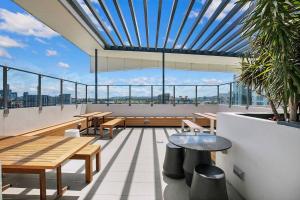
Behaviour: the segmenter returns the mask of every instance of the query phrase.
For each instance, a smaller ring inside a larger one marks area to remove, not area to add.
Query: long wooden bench
[[[140,116],[126,116],[126,126],[131,126],[138,127],[136,126],[143,127],[181,127],[182,121],[183,120],[191,120],[191,122],[193,118],[188,116],[148,116],[144,117]],[[196,123],[204,127],[209,126],[209,119],[203,118],[196,118]],[[111,120],[119,117],[109,116],[104,119],[106,120]]]
[[[190,129],[191,132],[194,133],[198,131],[199,132],[201,132],[208,131],[208,130],[201,126],[189,120],[182,120],[182,131],[186,130],[185,129],[185,125],[187,125]]]
[[[80,119],[75,119],[67,122],[56,125],[51,126],[38,129],[28,132],[21,134],[23,136],[64,136],[65,130],[69,129],[73,129],[80,128],[80,130],[85,129],[86,119],[82,118],[78,118]]]
[[[85,162],[85,175],[86,183],[90,183],[92,181],[93,177],[93,169],[92,160],[95,155],[96,167],[96,171],[99,172],[100,170],[100,156],[101,146],[96,144],[94,145],[88,145],[79,151],[74,154],[70,159],[84,160]]]
[[[110,138],[114,137],[113,136],[113,128],[115,128],[117,126],[122,124],[124,127],[124,128],[126,127],[126,123],[124,118],[118,118],[111,120],[104,123],[100,125],[100,136],[104,137],[103,136],[104,128],[108,128],[109,130]]]

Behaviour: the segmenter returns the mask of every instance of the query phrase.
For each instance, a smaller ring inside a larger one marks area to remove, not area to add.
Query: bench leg
[[[46,175],[45,170],[41,170],[39,174],[39,178],[40,190],[40,199],[42,200],[46,200]]]
[[[214,134],[214,120],[211,119],[210,122],[210,133],[213,134]]]
[[[112,140],[113,134],[113,128],[112,127],[109,129],[110,133],[110,137]]]
[[[56,170],[57,182],[57,196],[61,197],[63,193],[62,186],[62,179],[61,166],[59,166],[59,168],[58,166]]]
[[[96,171],[99,172],[100,170],[100,164],[101,166],[100,161],[100,152],[99,152],[98,153],[97,152],[95,157],[96,161]]]
[[[103,137],[103,133],[104,129],[103,131],[104,128],[102,126],[101,124],[99,132],[101,137]]]
[[[91,182],[93,178],[92,174],[93,170],[92,167],[92,161],[91,156],[88,156],[85,160],[85,171],[86,183],[90,183]]]
[[[184,131],[184,122],[182,122],[181,130]]]

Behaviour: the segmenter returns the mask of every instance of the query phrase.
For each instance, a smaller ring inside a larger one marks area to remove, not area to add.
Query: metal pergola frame
[[[67,1],[102,42],[101,47],[105,50],[156,52],[162,53],[162,82],[164,86],[165,63],[164,54],[169,53],[204,55],[220,56],[239,57],[243,56],[248,49],[249,45],[248,41],[241,37],[242,29],[240,23],[243,19],[251,10],[254,6],[249,6],[249,8],[243,9],[246,4],[240,3],[236,3],[225,15],[222,19],[217,18],[225,12],[225,8],[235,0],[222,0],[221,2],[208,17],[206,15],[212,5],[213,0],[205,0],[191,26],[187,26],[188,19],[195,5],[196,0],[189,0],[180,21],[178,29],[174,29],[174,19],[183,1],[173,0],[164,31],[161,26],[162,13],[166,10],[162,9],[164,1],[158,0],[157,11],[157,18],[155,19],[156,25],[154,44],[150,44],[149,26],[149,3],[154,3],[149,0],[138,1],[142,4],[143,16],[138,16],[134,4],[133,0],[127,0],[129,11],[125,13],[131,16],[125,18],[124,11],[118,0],[112,0],[113,4],[107,6],[104,0],[98,0],[98,2],[91,2],[91,0],[83,0],[84,5],[74,0],[67,0]],[[98,85],[97,57],[98,57],[97,49],[95,49],[95,85]],[[145,31],[141,32],[139,28],[144,27],[138,24],[137,18],[144,22]],[[175,38],[169,42],[171,30],[175,30]],[[134,28],[130,31],[128,27],[129,20],[130,18]],[[117,15],[113,16],[111,9],[115,9]],[[97,103],[97,88],[95,88],[95,100]],[[145,42],[142,41],[141,34],[145,34]],[[116,24],[117,19],[122,25],[118,27]],[[205,20],[200,29],[197,29],[203,20]],[[100,9],[105,14],[101,17]],[[126,34],[121,36],[121,29]],[[162,36],[162,44],[158,41]],[[90,19],[91,14],[96,20]],[[104,16],[108,21],[105,23]],[[162,96],[164,99],[164,87],[163,92]],[[86,5],[87,9],[82,8]],[[111,25],[111,31],[108,26]]]

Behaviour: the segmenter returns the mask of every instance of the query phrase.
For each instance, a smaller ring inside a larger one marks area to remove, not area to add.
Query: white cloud
[[[7,48],[16,47],[24,47],[24,44],[21,43],[7,36],[1,36],[0,34],[0,46],[3,47]]]
[[[13,57],[4,49],[0,48],[0,57],[8,58],[10,59]]]
[[[71,66],[68,64],[63,62],[59,62],[58,65],[60,67],[65,68],[69,68]]]
[[[189,19],[190,17],[192,19],[197,17],[199,13],[199,10],[192,10],[189,15]]]
[[[51,56],[55,56],[59,53],[56,52],[58,51],[52,50],[47,49],[46,52],[46,56],[51,57]]]
[[[204,78],[203,80],[202,78],[202,82],[205,84],[211,85],[215,85],[223,83],[223,82],[224,81],[213,78],[207,78],[209,79]]]
[[[44,40],[40,38],[36,37],[35,40],[43,44],[48,44],[46,45],[50,44]]]
[[[40,38],[50,38],[58,35],[57,33],[40,22],[30,15],[29,14],[21,13],[17,12],[17,13],[12,12],[5,9],[0,9],[0,30],[2,30],[15,33],[22,35],[39,37]]]

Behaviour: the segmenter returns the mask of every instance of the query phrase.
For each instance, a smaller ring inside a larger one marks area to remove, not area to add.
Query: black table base
[[[193,175],[195,167],[200,164],[204,164],[211,165],[211,155],[209,151],[200,151],[188,149],[186,149],[185,153],[185,157],[183,166],[185,177],[186,183],[190,188],[192,181]]]

